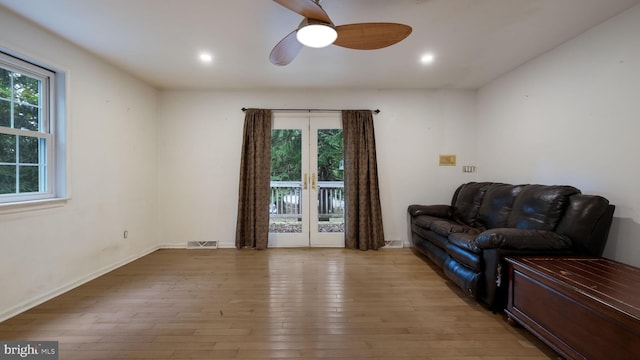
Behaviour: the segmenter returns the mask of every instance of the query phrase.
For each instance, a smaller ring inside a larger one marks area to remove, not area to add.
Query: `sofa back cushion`
[[[569,203],[569,197],[575,194],[579,194],[580,190],[571,186],[525,185],[521,192],[517,196],[510,214],[508,218],[506,227],[533,230],[545,230],[552,231],[555,229],[563,215]]]
[[[490,185],[486,192],[479,210],[477,221],[477,226],[483,229],[503,228],[507,226],[507,221],[512,210],[512,208],[517,196],[523,189],[525,185],[515,185],[499,183],[495,183]]]
[[[460,186],[456,192],[452,203],[454,220],[475,228],[477,215],[484,196],[491,183],[487,182],[470,182]]]
[[[570,201],[563,217],[556,229],[557,232],[568,237],[572,240],[573,247],[578,254],[593,256],[601,256],[607,239],[613,216],[614,208],[606,198],[600,196],[579,194],[570,197]]]

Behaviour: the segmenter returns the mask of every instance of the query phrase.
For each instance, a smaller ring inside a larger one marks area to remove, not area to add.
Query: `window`
[[[56,73],[0,52],[0,204],[56,198],[60,192],[56,184],[56,145],[58,141],[56,134],[57,127],[55,107]]]

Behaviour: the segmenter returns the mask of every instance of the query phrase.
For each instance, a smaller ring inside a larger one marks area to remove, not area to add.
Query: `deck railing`
[[[271,217],[292,218],[301,216],[301,206],[300,202],[302,189],[300,181],[271,181],[270,210]],[[339,217],[343,217],[345,204],[344,197],[344,183],[341,181],[318,181],[318,215],[320,219],[325,219]]]

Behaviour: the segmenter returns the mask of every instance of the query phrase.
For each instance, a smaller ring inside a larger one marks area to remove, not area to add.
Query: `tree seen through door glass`
[[[343,129],[319,129],[318,134],[318,181],[343,181],[344,177],[343,164]]]
[[[317,136],[317,155],[318,199],[318,231],[327,233],[337,233],[344,232],[344,209],[345,203],[344,198],[343,135],[343,129],[318,129]]]
[[[302,131],[298,129],[273,129],[271,143],[271,167],[270,176],[271,184],[270,205],[269,209],[270,215],[270,233],[301,233],[302,229],[301,225],[302,209],[301,199],[302,183],[301,179],[302,137]]]

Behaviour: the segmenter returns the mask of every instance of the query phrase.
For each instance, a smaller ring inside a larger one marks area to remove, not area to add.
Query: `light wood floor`
[[[503,316],[494,314],[469,299],[430,265],[407,249],[389,249],[365,252],[340,249],[270,249],[266,251],[220,249],[216,250],[160,250],[0,324],[0,340],[59,340],[60,359],[265,359],[271,358],[410,359],[543,359],[556,358],[555,353],[524,330],[509,326]]]

